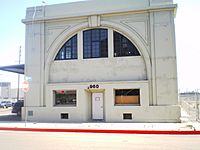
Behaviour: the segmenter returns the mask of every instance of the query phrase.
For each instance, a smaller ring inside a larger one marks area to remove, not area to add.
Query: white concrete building
[[[11,83],[9,82],[0,82],[0,99],[9,99],[11,94]]]
[[[26,95],[26,99],[24,113],[29,121],[58,122],[89,122],[93,121],[118,122],[179,122],[180,114],[180,109],[178,105],[176,57],[174,22],[174,17],[177,5],[170,0],[92,0],[87,1],[27,8],[26,16],[23,22],[26,26],[26,50],[25,75],[31,78],[30,82],[29,91]]]
[[[11,99],[16,99],[17,101],[18,89],[18,88],[12,88],[11,91]],[[20,98],[21,100],[24,99],[24,93],[22,89],[23,88],[19,88],[19,100]]]

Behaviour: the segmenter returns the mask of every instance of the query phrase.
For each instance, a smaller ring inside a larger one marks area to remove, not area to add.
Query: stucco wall
[[[41,108],[33,107],[28,107],[28,109],[22,111],[32,111],[34,116],[27,116],[28,121],[52,122],[52,121],[59,122],[90,122],[92,114],[91,108],[92,104],[91,96],[91,92],[87,89],[90,84],[98,84],[101,91],[103,91],[104,97],[104,102],[103,100],[104,106],[104,120],[107,122],[177,122],[180,114],[179,112],[179,108],[175,106],[171,107],[172,106],[153,106],[149,107],[149,101],[148,96],[149,98],[148,88],[148,81],[142,81],[138,82],[104,82],[106,83],[101,82],[93,83],[95,82],[81,83],[83,84],[78,83],[76,84],[72,83],[64,84],[49,84],[47,88],[46,97],[46,107],[39,107]],[[115,98],[114,89],[121,89],[123,88],[127,89],[134,88],[140,88],[141,96],[140,98],[141,104],[140,106],[119,106],[115,105]],[[77,91],[77,105],[72,107],[68,106],[62,107],[58,106],[54,106],[53,93],[54,90],[63,90],[61,89],[71,90],[73,89]],[[123,113],[133,113],[133,120],[123,120]],[[61,119],[61,113],[69,113],[69,119]]]
[[[120,82],[115,82],[103,83],[99,82],[100,89],[104,90],[103,95],[104,93],[104,118],[106,122],[177,122],[180,115],[179,108],[175,106],[149,106],[149,98],[148,100],[149,94],[145,91],[148,91],[148,83],[144,81],[139,82],[126,82],[122,83]],[[27,116],[28,121],[52,122],[90,122],[92,114],[91,107],[92,106],[91,93],[86,90],[89,85],[95,83],[88,83],[83,84],[52,84],[48,86],[46,94],[47,99],[46,103],[46,107],[39,107],[41,108],[33,107],[29,107],[25,110],[26,112],[31,111],[33,112],[33,116]],[[118,89],[117,88],[121,89],[122,88],[140,88],[141,92],[141,106],[116,106],[114,103],[114,89]],[[64,107],[54,106],[53,95],[53,90],[60,90],[62,89],[77,89],[77,106],[75,107],[66,106]],[[123,120],[123,113],[133,113],[133,120]],[[61,119],[61,113],[69,113],[69,119]]]
[[[159,105],[169,105],[169,104],[173,105],[177,104],[177,80],[176,57],[175,44],[174,27],[173,12],[169,11],[165,11],[161,12],[158,12],[154,13],[154,26],[155,34],[154,32],[155,40],[154,38],[155,43],[155,47],[154,52],[155,50],[155,57],[152,59],[155,59],[156,72],[155,76],[156,80],[157,103]]]
[[[146,80],[147,78],[145,65],[143,59],[139,56],[135,57],[125,58],[106,58],[94,59],[76,60],[56,61],[52,63],[50,70],[50,78],[49,82],[52,83],[63,83],[82,82],[92,82],[100,81],[98,82],[115,81],[135,81]]]

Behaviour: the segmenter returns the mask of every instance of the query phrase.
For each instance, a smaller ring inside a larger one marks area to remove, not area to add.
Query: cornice
[[[96,15],[114,15],[130,13],[136,13],[134,14],[142,13],[146,13],[162,11],[173,10],[176,14],[177,4],[169,4],[167,5],[161,5],[151,6],[135,9],[122,9],[114,10],[102,11],[90,12],[79,14],[76,13],[68,15],[63,16],[59,16],[45,17],[45,7],[46,6],[40,7],[43,11],[44,9],[43,15],[44,13],[43,17],[41,14],[39,17],[35,17],[26,19],[22,19],[22,22],[25,24],[33,23],[44,22],[48,22],[60,20],[68,20],[70,19],[81,18]]]

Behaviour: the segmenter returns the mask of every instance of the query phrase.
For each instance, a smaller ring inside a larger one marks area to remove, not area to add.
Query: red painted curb
[[[115,130],[97,129],[62,129],[40,128],[24,128],[4,127],[0,127],[0,130],[5,131],[23,131],[40,132],[71,132],[88,133],[109,133],[126,134],[166,134],[183,135],[200,135],[200,131],[183,131],[165,130],[166,131],[160,130]]]

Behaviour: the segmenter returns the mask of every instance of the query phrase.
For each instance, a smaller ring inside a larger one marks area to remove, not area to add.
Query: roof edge
[[[76,13],[68,15],[60,16],[46,17],[43,15],[39,16],[36,18],[34,18],[22,19],[22,23],[27,24],[31,22],[31,23],[36,22],[42,22],[61,19],[75,18],[87,16],[97,15],[101,15],[116,14],[125,13],[129,12],[136,13],[153,12],[167,10],[174,10],[172,11],[176,12],[177,6],[177,4],[169,4],[165,5],[155,5],[141,8],[135,9],[121,9],[105,11],[87,12],[88,13],[76,14]],[[41,12],[43,10],[44,12],[45,8],[41,6],[39,6],[38,9],[40,8]],[[46,12],[42,13],[45,14],[45,13]]]

